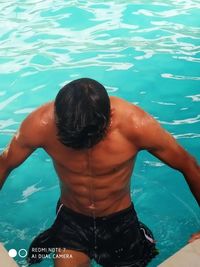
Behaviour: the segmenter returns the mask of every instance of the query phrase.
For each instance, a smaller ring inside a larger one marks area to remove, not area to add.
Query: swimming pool
[[[122,0],[112,1],[82,1],[40,0],[10,1],[1,4],[0,45],[0,78],[1,82],[0,97],[0,146],[2,150],[27,114],[43,103],[52,100],[62,85],[71,80],[81,77],[91,77],[105,85],[110,95],[116,95],[140,106],[159,120],[163,127],[173,134],[183,146],[199,160],[200,120],[200,40],[199,1],[168,0],[164,3],[160,1],[126,1]],[[131,189],[132,196],[139,216],[153,231],[161,254],[149,265],[154,267],[185,244],[192,233],[199,230],[200,220],[199,208],[190,193],[182,176],[143,151],[138,157]],[[27,249],[33,237],[38,233],[51,225],[54,218],[55,205],[59,195],[57,178],[50,159],[42,150],[37,150],[21,167],[13,171],[0,194],[0,240],[9,249]],[[52,267],[51,261],[47,260],[37,266]],[[16,259],[21,266],[25,266],[23,258],[17,255]]]

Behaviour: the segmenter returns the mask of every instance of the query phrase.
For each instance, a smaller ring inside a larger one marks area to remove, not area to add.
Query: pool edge
[[[158,266],[159,267],[180,267],[178,266],[185,267],[200,267],[200,239],[198,239],[193,242],[188,244],[181,249],[177,252],[171,256]]]
[[[13,258],[12,258],[8,255],[8,251],[5,248],[1,242],[0,245],[0,252],[1,266],[4,267],[19,267],[19,265],[15,262]]]

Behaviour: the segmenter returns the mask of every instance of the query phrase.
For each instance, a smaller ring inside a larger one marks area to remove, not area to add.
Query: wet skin
[[[110,214],[121,210],[128,207],[131,203],[130,190],[130,179],[133,172],[136,156],[139,151],[146,150],[171,167],[181,172],[184,176],[198,204],[200,203],[200,168],[195,159],[182,148],[170,134],[163,129],[155,119],[138,107],[116,97],[110,97],[112,112],[112,122],[108,129],[105,137],[96,145],[90,149],[80,150],[75,150],[65,146],[58,141],[54,113],[54,102],[48,103],[40,107],[29,115],[22,123],[19,130],[13,138],[7,148],[0,157],[0,188],[2,187],[9,173],[18,166],[36,149],[40,147],[44,149],[52,159],[60,182],[61,194],[61,200],[63,204],[75,211],[91,216],[101,216]]]
[[[54,102],[47,103],[30,114],[23,122],[19,130],[12,140],[10,144],[0,158],[0,181],[2,186],[8,174],[11,170],[21,164],[36,148],[41,147],[47,152],[52,159],[60,181],[61,193],[61,199],[64,204],[76,211],[89,215],[95,212],[96,216],[103,216],[120,210],[129,206],[131,201],[130,194],[130,178],[132,174],[137,153],[144,148],[170,166],[182,172],[199,204],[200,200],[200,176],[199,167],[195,159],[184,150],[169,133],[162,129],[158,122],[145,112],[138,107],[131,104],[119,98],[111,97],[112,118],[106,136],[96,145],[90,149],[80,150],[76,150],[66,147],[58,141],[54,113]]]

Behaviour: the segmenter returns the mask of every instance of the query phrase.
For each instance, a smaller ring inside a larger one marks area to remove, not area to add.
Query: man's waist
[[[74,198],[66,198],[62,196],[61,196],[60,200],[60,204],[69,209],[80,214],[90,217],[103,217],[111,215],[126,209],[130,207],[131,205],[131,199],[129,194],[125,194],[124,196],[118,199],[113,199],[102,201],[83,200],[81,201]]]
[[[136,214],[133,203],[132,202],[126,207],[117,211],[115,211],[111,213],[103,215],[96,215],[94,211],[91,215],[91,213],[84,213],[80,211],[67,206],[63,204],[61,200],[59,199],[57,206],[57,217],[60,212],[71,215],[76,218],[81,220],[92,221],[96,220],[97,221],[106,221],[114,219],[118,219],[120,217],[130,213],[134,213]]]

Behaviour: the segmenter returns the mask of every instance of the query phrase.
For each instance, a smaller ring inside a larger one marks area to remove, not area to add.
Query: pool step
[[[8,255],[8,252],[4,247],[2,243],[0,243],[0,266],[3,267],[19,267],[15,261]]]
[[[157,267],[200,267],[200,239],[199,239],[195,241],[191,243],[190,243],[184,247],[176,253],[166,260],[161,264]]]

